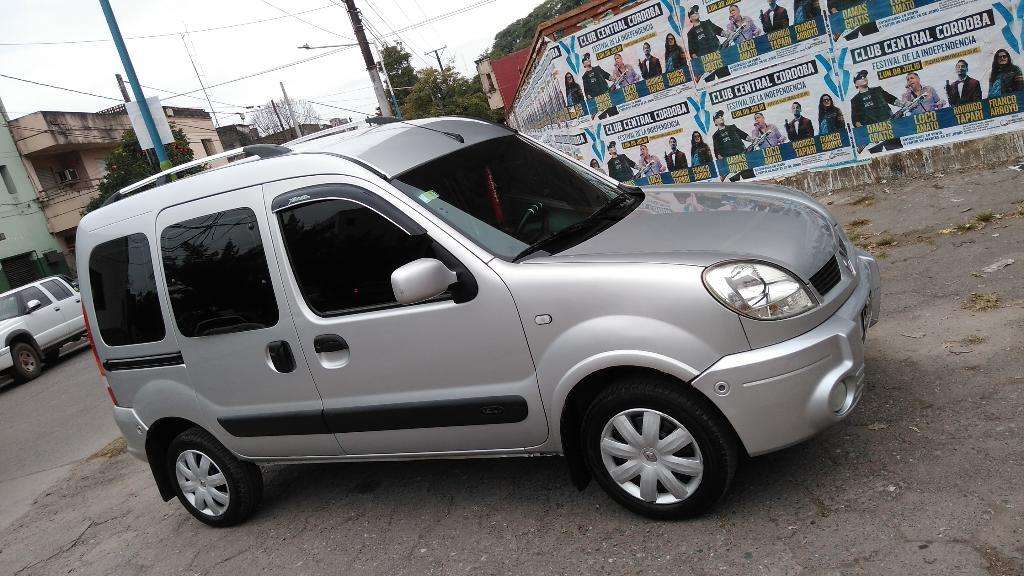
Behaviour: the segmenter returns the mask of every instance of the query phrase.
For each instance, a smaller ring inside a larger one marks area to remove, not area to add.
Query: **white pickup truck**
[[[81,338],[85,332],[80,293],[60,277],[48,277],[0,294],[0,371],[5,373],[9,371],[16,381],[27,381],[39,376],[44,361],[48,363],[56,361],[61,346]]]

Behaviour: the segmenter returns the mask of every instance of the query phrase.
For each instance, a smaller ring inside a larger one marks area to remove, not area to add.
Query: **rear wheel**
[[[681,383],[645,375],[628,378],[601,393],[588,407],[583,424],[583,445],[588,465],[600,485],[611,497],[631,511],[656,519],[672,519],[696,516],[707,510],[723,496],[732,480],[738,461],[738,449],[731,429],[721,416]]]
[[[245,520],[254,510],[262,494],[262,477],[258,467],[252,463],[240,461],[211,435],[200,428],[191,428],[182,433],[171,442],[167,455],[166,465],[180,503],[195,517],[210,526],[221,527],[235,525]]]
[[[18,342],[11,347],[11,351],[13,362],[13,373],[16,381],[21,382],[25,382],[36,378],[40,373],[42,368],[39,354],[33,346],[25,342]]]

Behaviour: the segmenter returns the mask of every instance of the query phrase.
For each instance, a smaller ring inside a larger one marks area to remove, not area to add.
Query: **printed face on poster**
[[[699,0],[686,7],[686,44],[697,86],[725,81],[730,76],[757,71],[805,53],[812,53],[826,49],[829,43],[824,16],[819,0]]]
[[[1024,126],[1023,101],[1024,82],[1021,75],[1021,50],[1020,7],[997,2],[971,4],[956,10],[944,11],[911,26],[902,26],[837,44],[836,53],[842,57],[845,74],[852,76],[854,85],[846,106],[858,150],[865,155],[879,154],[903,149],[935,145],[1018,129]]]

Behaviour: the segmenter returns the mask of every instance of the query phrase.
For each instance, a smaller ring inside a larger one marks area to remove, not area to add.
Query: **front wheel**
[[[254,511],[262,493],[262,477],[258,467],[252,463],[240,461],[209,433],[199,428],[191,428],[182,433],[171,442],[167,455],[166,465],[180,502],[196,519],[215,527],[224,527],[241,523]]]
[[[684,384],[655,377],[636,376],[614,385],[600,394],[587,409],[583,424],[583,443],[588,466],[602,488],[615,500],[633,512],[656,519],[672,519],[696,516],[704,512],[720,499],[730,484],[738,462],[738,448],[731,429],[724,419]]]
[[[11,347],[11,351],[13,363],[13,374],[17,382],[26,382],[39,376],[42,368],[39,354],[33,346],[25,342],[18,342]]]

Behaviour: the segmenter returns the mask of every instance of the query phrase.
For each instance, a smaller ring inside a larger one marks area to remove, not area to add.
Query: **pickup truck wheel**
[[[195,427],[183,432],[172,441],[167,452],[166,464],[178,498],[187,511],[200,521],[215,527],[225,527],[243,522],[254,510],[262,493],[262,477],[258,467],[251,463],[241,461],[205,430]]]
[[[18,342],[11,347],[11,351],[13,362],[13,373],[16,381],[21,382],[25,382],[33,379],[39,376],[42,368],[39,354],[33,346],[24,342]]]
[[[665,381],[656,377],[638,376],[608,388],[590,404],[583,421],[583,446],[588,465],[597,481],[612,498],[633,512],[656,519],[676,519],[699,515],[716,503],[726,491],[733,477],[739,457],[736,442],[727,423],[681,383]]]

